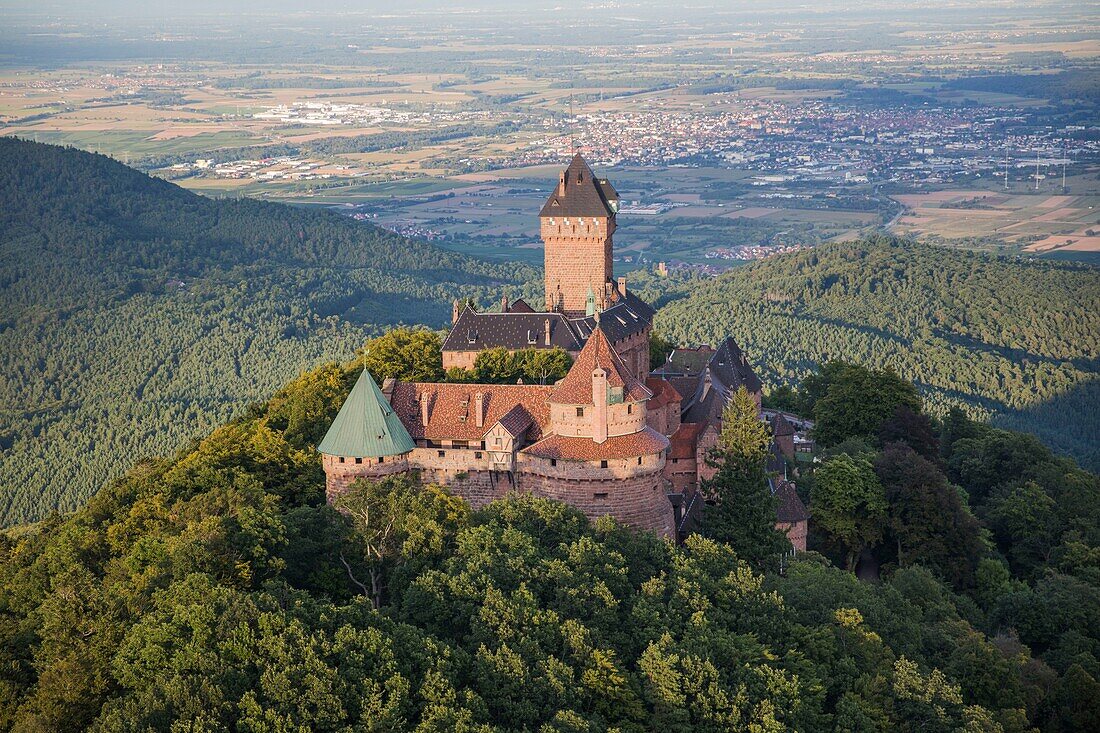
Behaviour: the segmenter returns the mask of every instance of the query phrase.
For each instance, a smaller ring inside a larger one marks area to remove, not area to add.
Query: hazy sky
[[[688,14],[699,9],[717,10],[728,9],[764,10],[770,7],[789,9],[800,7],[815,11],[824,7],[855,10],[868,8],[910,10],[917,7],[953,6],[983,6],[1006,7],[1057,4],[1051,0],[692,0],[672,3],[668,0],[402,0],[398,3],[391,0],[41,0],[0,0],[0,8],[21,14],[67,16],[114,16],[177,17],[189,15],[260,14],[316,14],[358,12],[399,13],[410,10],[447,9],[485,9],[518,11],[532,9],[549,10],[555,8],[567,10],[609,11],[631,9],[662,10]],[[1082,1],[1082,5],[1094,4]]]

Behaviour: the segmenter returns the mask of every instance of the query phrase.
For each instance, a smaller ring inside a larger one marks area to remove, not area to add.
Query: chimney
[[[627,279],[624,275],[617,278],[618,290],[619,294],[625,298],[627,294]]]
[[[459,300],[455,299],[452,305],[452,326],[458,321],[460,313],[460,309]]]
[[[429,419],[429,399],[427,393],[421,393],[419,396],[421,419],[422,424],[426,429]]]
[[[701,399],[706,397],[712,387],[712,379],[709,365],[705,370],[703,378],[703,391],[701,397]]]
[[[563,169],[560,174],[559,183],[559,190],[558,192],[560,196],[564,196],[566,191],[566,171],[567,170]]]
[[[551,344],[551,326],[550,319],[546,318],[544,322],[544,345],[548,348]]]
[[[484,424],[484,394],[480,391],[475,393],[474,397],[475,419],[476,428],[482,428]]]
[[[595,443],[602,443],[606,441],[608,424],[607,419],[608,392],[607,375],[603,369],[598,367],[593,371],[592,382],[592,393],[594,409],[592,415],[592,438]]]
[[[501,306],[501,313],[509,313],[509,299],[506,291],[504,291],[502,295]]]

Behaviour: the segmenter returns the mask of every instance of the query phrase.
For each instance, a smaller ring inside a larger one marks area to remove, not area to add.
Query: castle
[[[566,376],[554,385],[426,383],[386,380],[380,387],[367,371],[363,372],[320,445],[330,503],[357,481],[417,470],[423,480],[441,483],[478,508],[511,492],[525,492],[574,505],[592,519],[609,514],[631,526],[679,540],[701,508],[700,482],[712,475],[704,457],[717,443],[722,411],[732,392],[744,386],[760,405],[761,385],[742,351],[731,338],[716,347],[677,348],[660,368],[650,372],[649,342],[655,310],[627,288],[626,278],[614,278],[612,252],[620,197],[608,180],[597,178],[579,154],[563,172],[540,214],[540,229],[545,248],[545,311],[538,312],[523,300],[502,300],[500,312],[479,312],[456,301],[442,355],[444,368],[472,368],[478,353],[486,349],[564,349],[575,359]],[[781,506],[776,525],[787,531],[797,549],[805,549],[806,511],[789,482],[777,479],[771,483]]]

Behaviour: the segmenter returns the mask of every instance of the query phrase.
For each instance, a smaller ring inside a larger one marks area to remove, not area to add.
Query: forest
[[[245,200],[211,200],[141,174],[101,155],[0,137],[0,526],[41,518],[52,508],[74,510],[102,485],[146,457],[170,454],[188,440],[235,416],[250,402],[261,400],[300,371],[332,358],[347,359],[368,337],[399,323],[445,324],[456,292],[492,302],[508,286],[517,298],[539,273],[526,267],[492,265],[409,240],[337,214]]]
[[[955,251],[887,237],[873,237],[861,241],[829,245],[736,268],[716,278],[678,286],[687,295],[661,308],[654,329],[673,343],[716,343],[727,334],[736,337],[766,385],[776,388],[799,383],[819,365],[836,358],[877,368],[890,367],[918,386],[931,411],[942,416],[952,405],[1000,426],[1034,433],[1056,450],[1072,455],[1092,470],[1100,468],[1096,437],[1100,431],[1100,270],[1092,265],[1046,262]]]
[[[540,270],[518,264],[490,264],[410,240],[337,214],[248,200],[209,200],[95,154],[6,138],[0,140],[0,497],[0,527],[40,519],[52,509],[75,510],[99,488],[145,458],[167,455],[243,411],[301,371],[331,359],[348,359],[370,338],[396,326],[415,324],[435,329],[448,325],[452,298],[463,297],[486,306],[499,302],[502,289],[535,305],[541,301]],[[1094,470],[1100,463],[1093,438],[1100,430],[1100,384],[1096,354],[1100,352],[1100,281],[1095,267],[973,255],[883,238],[832,245],[739,268],[714,279],[641,270],[630,273],[630,288],[660,309],[656,328],[669,342],[715,342],[729,333],[745,348],[769,390],[799,383],[818,365],[835,358],[893,370],[916,383],[931,412],[942,417],[952,405],[1000,426],[1030,432]],[[535,363],[486,365],[476,379],[537,381],[552,373]]]
[[[476,511],[441,487],[399,478],[357,486],[337,510],[324,504],[324,479],[315,447],[369,357],[306,372],[263,403],[168,458],[144,461],[73,513],[0,533],[0,731],[496,731],[666,733],[697,731],[874,731],[995,733],[1096,730],[1100,723],[1100,481],[1028,436],[992,428],[956,410],[941,421],[927,415],[915,387],[891,372],[832,362],[782,396],[817,417],[825,460],[798,485],[810,494],[811,551],[790,558],[774,543],[774,500],[759,480],[768,434],[746,392],[735,398],[715,459],[722,467],[707,488],[719,501],[704,513],[703,531],[679,546],[603,519],[593,524],[567,505],[517,496]],[[861,582],[850,569],[857,550],[880,556],[879,580]],[[380,592],[366,593],[368,575],[382,577]],[[434,369],[410,358],[402,369]]]

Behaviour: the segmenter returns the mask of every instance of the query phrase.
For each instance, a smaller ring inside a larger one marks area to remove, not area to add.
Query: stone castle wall
[[[617,342],[613,342],[612,346],[619,355],[625,366],[636,376],[638,380],[644,383],[649,374],[649,343],[651,328],[647,326],[644,330]]]
[[[606,282],[612,277],[612,247],[611,238],[614,227],[614,221],[604,217],[543,217],[541,221],[541,234],[545,244],[544,255],[544,270],[546,274],[547,308],[551,309],[559,304],[555,299],[560,288],[562,310],[571,315],[584,315],[587,307],[587,295],[590,289],[598,300]]]
[[[580,510],[592,521],[609,514],[630,527],[653,531],[664,537],[674,537],[673,511],[661,473],[665,463],[663,453],[636,458],[609,460],[607,468],[600,468],[598,462],[556,461],[556,465],[548,459],[522,456],[518,473],[519,490],[566,503]]]
[[[360,458],[323,455],[322,462],[326,477],[326,501],[331,504],[348,490],[353,482],[360,478],[370,478],[377,479],[396,474],[407,472],[411,469],[406,455],[386,457],[380,462],[375,458]]]
[[[564,502],[581,510],[592,521],[609,514],[631,527],[654,531],[663,536],[673,537],[673,511],[666,494],[666,486],[661,474],[664,464],[663,453],[626,459],[608,460],[608,468],[600,468],[598,462],[556,461],[520,455],[517,472],[489,471],[488,459],[474,460],[475,451],[447,449],[441,458],[436,449],[416,448],[406,456],[388,457],[381,463],[339,462],[335,456],[323,456],[327,480],[326,495],[330,504],[347,491],[356,479],[379,479],[393,474],[416,471],[424,482],[444,485],[476,509],[516,491],[527,492],[540,497]]]
[[[443,350],[442,353],[444,371],[453,368],[473,369],[479,351],[455,351]]]
[[[670,484],[675,493],[690,493],[694,491],[698,483],[697,463],[692,457],[682,459],[667,459],[663,471],[663,476]]]
[[[807,546],[808,522],[804,520],[796,523],[777,523],[776,528],[786,534],[794,549],[801,552],[805,552]]]

